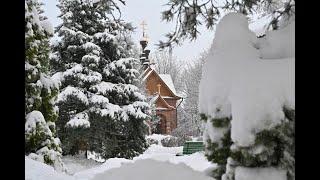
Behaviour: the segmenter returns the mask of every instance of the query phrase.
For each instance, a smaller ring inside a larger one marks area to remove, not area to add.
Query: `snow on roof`
[[[171,104],[166,103],[168,102],[164,100],[162,96],[158,96],[160,95],[158,94],[156,95],[150,99],[149,103],[152,104],[154,104],[159,98],[163,100],[162,101],[166,104],[166,106],[170,108],[160,107],[155,108],[158,110],[163,109],[168,109],[172,108],[175,109],[175,107],[170,105]]]
[[[139,78],[142,78],[148,70],[150,68],[146,68],[139,76]]]
[[[176,93],[176,92],[172,79],[170,74],[159,74],[160,77],[170,89],[175,95]]]
[[[144,75],[149,69],[150,68],[146,68],[141,74],[142,75]]]
[[[157,110],[168,110],[170,108],[159,107],[157,108],[155,109]]]
[[[154,70],[150,70],[143,78],[142,81],[146,80],[148,77],[153,71]]]
[[[159,74],[157,73],[159,76],[164,82],[172,92],[176,95],[177,95],[174,84],[173,83],[172,79],[170,74]],[[152,66],[149,66],[142,74],[142,75],[146,73],[149,68],[152,69],[143,77],[142,81],[145,81],[150,75],[153,71],[157,72],[153,69],[156,67]]]
[[[171,99],[175,97],[167,96],[162,96],[162,98],[167,99]]]

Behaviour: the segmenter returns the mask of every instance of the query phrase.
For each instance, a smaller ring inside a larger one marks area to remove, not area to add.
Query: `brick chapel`
[[[148,43],[148,39],[146,37],[145,32],[143,32],[143,37],[140,42],[142,49],[142,53],[140,56],[140,61],[143,67],[143,71],[140,77],[146,91],[150,98],[150,104],[155,104],[156,108],[156,114],[160,119],[159,130],[161,134],[171,134],[172,130],[177,129],[177,109],[181,102],[182,97],[178,96],[177,94],[170,74],[159,74],[155,69],[155,64],[150,62],[149,56],[150,50],[145,49]]]

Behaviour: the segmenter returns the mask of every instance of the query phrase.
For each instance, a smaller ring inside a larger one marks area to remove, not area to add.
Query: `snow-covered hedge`
[[[190,136],[178,134],[169,135],[153,134],[146,137],[147,143],[150,145],[154,144],[161,145],[165,147],[176,147],[183,146],[186,141],[191,141],[192,139]]]
[[[177,138],[176,140],[177,146],[183,146],[186,141],[192,141],[195,139],[185,133],[184,131],[180,131],[176,129],[172,132],[172,136],[176,137]]]
[[[161,140],[161,144],[165,147],[176,147],[180,146],[179,143],[178,138],[174,136],[169,136],[171,137],[167,137]]]
[[[157,134],[154,134],[146,136],[146,140],[149,145],[155,144],[158,145],[162,145],[161,142],[164,138],[171,137],[168,135]]]

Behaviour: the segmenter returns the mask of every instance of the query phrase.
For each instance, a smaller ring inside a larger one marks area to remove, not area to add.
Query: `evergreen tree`
[[[157,116],[156,111],[156,105],[154,104],[149,105],[151,106],[151,111],[150,116],[151,116],[150,120],[151,128],[151,133],[160,134],[161,134],[160,121],[160,117]]]
[[[27,0],[25,3],[25,54],[26,52],[25,61],[25,142],[25,153],[34,159],[52,165],[59,170],[64,170],[63,164],[61,160],[61,156],[62,150],[60,146],[60,140],[56,137],[55,122],[58,116],[57,112],[57,108],[54,104],[54,102],[58,93],[58,84],[53,81],[48,75],[49,63],[49,56],[50,50],[49,43],[49,39],[53,34],[49,23],[44,16],[42,16],[41,4],[36,0]]]
[[[115,18],[113,10],[118,8],[116,2],[104,0],[99,1],[87,0],[60,0],[59,6],[61,13],[60,17],[64,22],[56,28],[61,39],[58,43],[54,45],[54,53],[51,60],[52,65],[55,73],[54,77],[60,80],[62,90],[58,98],[58,105],[60,110],[58,128],[58,134],[61,139],[65,154],[73,154],[77,153],[81,150],[90,150],[101,154],[103,158],[120,157],[131,158],[142,152],[146,146],[144,136],[146,132],[145,120],[148,116],[146,113],[149,107],[144,101],[144,97],[135,85],[138,81],[137,78],[138,72],[135,68],[138,60],[131,58],[133,55],[132,44],[129,34],[132,30],[131,25]]]
[[[142,94],[142,95],[146,97],[146,102],[149,102],[149,109],[147,112],[147,113],[149,117],[146,122],[148,134],[154,134],[152,133],[159,134],[160,134],[160,118],[156,113],[156,105],[154,104],[155,96],[149,95],[147,91],[145,82],[141,81],[137,84],[137,86]],[[139,77],[141,80],[143,74],[145,70],[143,65],[140,62],[137,67],[137,69],[139,69],[140,76]],[[140,58],[138,53],[136,57]]]
[[[204,114],[200,114],[202,120],[206,123],[206,127],[204,131],[204,136],[203,138],[206,144],[205,148],[206,150],[206,154],[205,154],[208,160],[213,162],[217,164],[217,166],[213,171],[211,175],[215,178],[217,179],[221,179],[222,175],[226,173],[226,169],[228,157],[230,156],[230,148],[232,144],[231,137],[231,123],[230,125],[231,116],[221,115],[221,110],[217,109],[215,117],[213,118],[209,116]],[[210,132],[216,132],[216,137],[212,138],[210,138]]]

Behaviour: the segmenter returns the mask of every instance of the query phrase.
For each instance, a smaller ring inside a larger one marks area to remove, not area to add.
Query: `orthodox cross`
[[[145,21],[143,20],[141,24],[143,32],[143,37],[146,38],[147,38],[145,31],[146,31],[146,25],[147,25]]]

